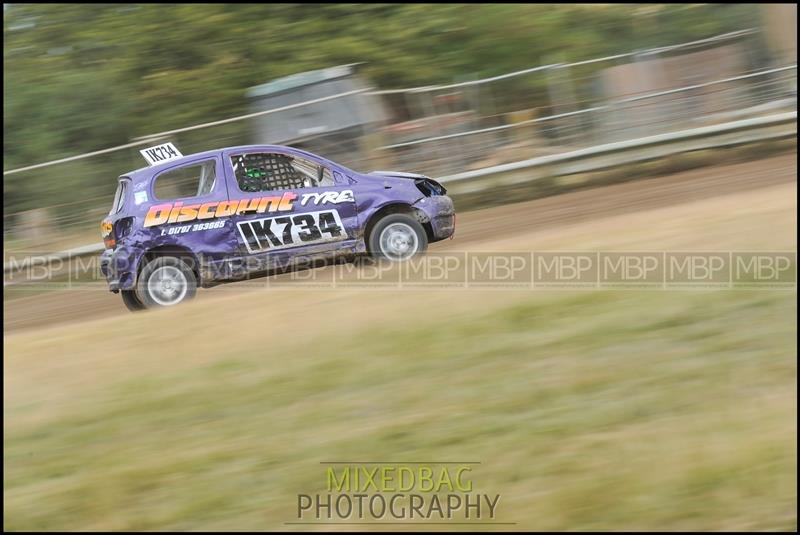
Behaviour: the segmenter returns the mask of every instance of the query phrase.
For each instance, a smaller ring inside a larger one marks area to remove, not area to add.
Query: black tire
[[[145,265],[140,274],[137,284],[137,292],[146,308],[159,308],[167,306],[173,306],[191,299],[195,297],[197,289],[197,280],[193,271],[181,258],[170,256],[162,256],[154,259]],[[166,273],[175,278],[174,293],[172,284],[167,292],[161,284],[157,285],[156,280],[151,280],[155,274],[161,280],[165,280],[162,276]]]
[[[394,261],[403,261],[426,251],[428,244],[427,234],[417,219],[407,214],[397,213],[388,215],[380,219],[372,228],[367,243],[367,247],[371,256],[378,259],[386,259]],[[407,240],[399,240],[410,248],[406,252],[387,250],[385,241],[381,239],[384,231],[391,228],[396,228],[400,230],[399,236],[411,237],[410,235],[401,231],[408,229],[412,230],[415,237],[413,245]]]
[[[140,311],[146,309],[144,304],[139,298],[135,290],[120,290],[120,294],[123,302],[128,309],[133,312]]]

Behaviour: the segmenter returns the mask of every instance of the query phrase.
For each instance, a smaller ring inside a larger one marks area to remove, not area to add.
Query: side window
[[[334,182],[330,170],[311,161],[289,155],[274,153],[253,153],[233,156],[231,162],[239,188],[244,192],[278,191],[282,190],[332,186]]]
[[[153,189],[155,197],[160,200],[167,200],[206,195],[214,189],[216,166],[215,161],[207,161],[170,170],[157,176]]]
[[[297,157],[293,157],[291,164],[299,173],[301,173],[314,185],[310,187],[326,187],[334,185],[334,181],[331,173],[329,169],[308,160]]]

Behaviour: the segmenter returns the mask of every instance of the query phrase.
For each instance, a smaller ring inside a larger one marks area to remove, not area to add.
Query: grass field
[[[453,313],[443,326],[428,322],[304,340],[283,328],[256,336],[227,336],[227,351],[212,347],[197,366],[188,366],[203,344],[163,340],[164,373],[150,356],[142,355],[149,373],[138,372],[136,356],[105,364],[120,374],[102,386],[93,383],[90,370],[66,392],[53,392],[48,400],[33,402],[27,392],[18,391],[6,413],[5,529],[269,529],[293,519],[296,494],[318,490],[324,481],[318,462],[331,459],[481,459],[475,482],[502,495],[498,518],[535,529],[612,529],[621,525],[634,529],[791,529],[796,523],[796,302],[792,292],[731,292],[658,294],[595,292],[531,299],[481,315]],[[122,340],[137,334],[123,331]]]
[[[398,291],[282,289],[202,299],[179,309],[109,318],[18,333],[4,338],[4,529],[11,530],[101,529],[254,530],[284,529],[295,518],[297,494],[324,490],[323,460],[480,460],[472,478],[481,490],[501,494],[497,521],[518,523],[509,529],[562,530],[791,530],[797,528],[796,290],[612,291],[405,290]],[[768,192],[748,193],[544,232],[497,244],[498,251],[542,247],[691,247],[796,248],[796,185]]]

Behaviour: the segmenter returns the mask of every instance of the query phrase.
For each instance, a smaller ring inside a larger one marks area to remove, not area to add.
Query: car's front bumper
[[[455,226],[455,210],[453,202],[451,198],[445,195],[421,198],[414,206],[424,212],[429,220],[434,241],[442,240],[450,237],[454,234]]]

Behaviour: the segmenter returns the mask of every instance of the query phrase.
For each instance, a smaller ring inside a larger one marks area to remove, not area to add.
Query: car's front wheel
[[[171,306],[187,301],[195,297],[197,286],[197,280],[192,270],[181,258],[170,256],[161,256],[152,260],[143,268],[138,281],[138,293],[141,297],[143,303],[146,308],[153,308]]]
[[[412,216],[398,213],[389,215],[379,220],[371,230],[368,240],[368,247],[371,254],[377,258],[383,258],[395,261],[403,261],[423,252],[427,249],[428,241],[426,231],[419,222]]]

